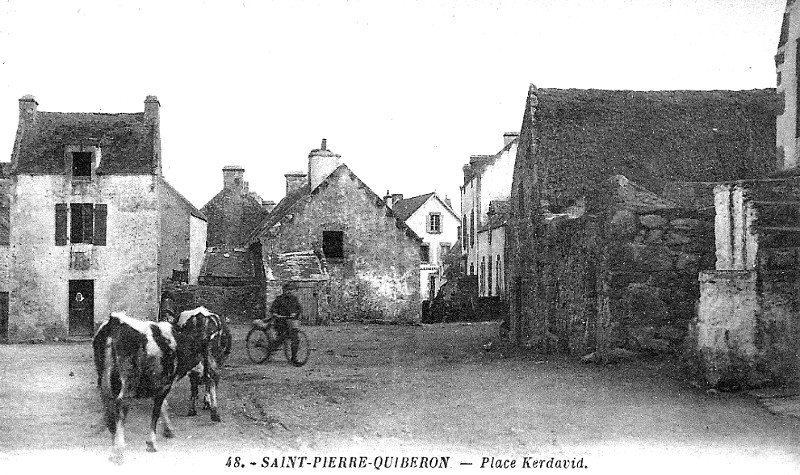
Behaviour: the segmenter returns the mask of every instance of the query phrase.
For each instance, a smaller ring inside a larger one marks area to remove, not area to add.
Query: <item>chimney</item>
[[[262,200],[262,209],[267,213],[269,213],[273,211],[276,206],[275,202],[271,200]]]
[[[244,167],[236,165],[226,166],[222,169],[223,173],[224,189],[230,189],[243,190],[245,187],[245,183],[243,180]]]
[[[383,198],[383,199],[386,204],[390,209],[393,208],[393,201],[392,196],[389,192],[389,190],[387,190],[386,194]]]
[[[148,95],[145,100],[144,113],[144,120],[145,124],[152,124],[159,127],[160,117],[159,111],[160,107],[160,103],[156,96],[152,95]]]
[[[447,206],[452,209],[452,204],[450,199],[446,194],[444,201]]]
[[[35,120],[37,112],[38,103],[33,95],[28,94],[19,99],[19,119],[20,123],[32,124]]]
[[[307,180],[307,174],[303,172],[291,172],[284,175],[286,179],[286,194],[287,196],[302,188],[306,184]]]
[[[507,132],[503,134],[504,142],[504,147],[508,145],[512,142],[518,138],[519,134],[518,132]]]
[[[310,185],[310,189],[313,190],[333,172],[339,165],[340,155],[334,153],[327,149],[327,141],[323,137],[320,149],[315,149],[310,152],[308,158],[308,180]]]

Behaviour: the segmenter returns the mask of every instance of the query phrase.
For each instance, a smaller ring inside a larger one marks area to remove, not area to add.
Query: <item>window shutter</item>
[[[83,238],[82,242],[87,243],[92,243],[93,241],[94,216],[93,209],[94,205],[90,203],[85,203],[82,205],[83,211],[82,210],[83,224]]]
[[[55,205],[55,242],[57,246],[63,246],[67,244],[67,205],[64,203],[59,203]]]
[[[106,244],[107,216],[107,204],[96,204],[94,210],[94,234],[93,241],[94,245],[105,246]]]
[[[432,232],[431,222],[432,216],[431,218],[431,214],[427,214],[429,215],[426,215],[426,231],[430,233],[431,232]]]

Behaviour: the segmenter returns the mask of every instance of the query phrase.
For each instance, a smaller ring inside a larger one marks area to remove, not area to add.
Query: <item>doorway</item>
[[[92,336],[94,332],[94,280],[69,280],[69,336]]]

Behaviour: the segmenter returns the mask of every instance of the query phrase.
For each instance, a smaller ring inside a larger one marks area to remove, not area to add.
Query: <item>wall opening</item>
[[[0,292],[0,341],[7,341],[8,339],[9,306],[9,292]]]
[[[323,231],[323,252],[326,258],[344,258],[343,245],[344,231]]]
[[[68,293],[69,303],[69,336],[92,336],[94,332],[94,280],[70,280]]]
[[[73,177],[91,177],[92,159],[92,152],[72,152],[72,173]]]

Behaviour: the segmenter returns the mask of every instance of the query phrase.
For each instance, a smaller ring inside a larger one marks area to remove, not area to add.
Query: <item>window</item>
[[[444,242],[439,244],[439,250],[438,263],[442,264],[448,255],[451,247],[451,243]]]
[[[485,257],[483,257],[481,263],[480,263],[479,286],[479,295],[483,295],[485,292],[485,267],[486,269],[485,261]]]
[[[70,206],[70,241],[73,243],[92,243],[93,231],[93,204],[89,203],[72,203]]]
[[[497,255],[496,268],[497,268],[496,275],[496,295],[500,296],[504,293],[502,291],[501,274],[502,269],[501,264],[501,260],[500,255]]]
[[[92,159],[92,152],[72,152],[72,177],[91,177]]]
[[[463,235],[462,240],[462,246],[466,251],[468,244],[468,223],[466,214],[463,215],[462,227],[462,231]]]
[[[474,247],[475,241],[475,214],[474,210],[471,211],[470,222],[470,247]]]
[[[422,244],[420,247],[420,257],[422,262],[425,263],[429,263],[430,261],[430,246],[427,244]]]
[[[489,227],[488,231],[487,229],[488,235],[488,244],[491,245],[492,243],[492,239],[493,231],[491,227]]]
[[[488,296],[492,296],[493,268],[491,261],[491,257],[490,256],[487,268],[487,294]]]
[[[473,275],[475,274],[474,263],[470,263],[470,267],[469,275]]]
[[[323,252],[326,258],[344,258],[343,243],[344,231],[323,231]]]
[[[55,245],[64,246],[67,242],[78,243],[83,243],[106,246],[107,217],[107,204],[75,203],[68,205],[64,203],[57,203],[55,207]]]
[[[5,246],[10,245],[10,209],[8,205],[0,205],[0,245]]]
[[[427,227],[428,233],[437,234],[442,232],[441,225],[442,225],[441,218],[441,213],[430,213],[427,218]]]

